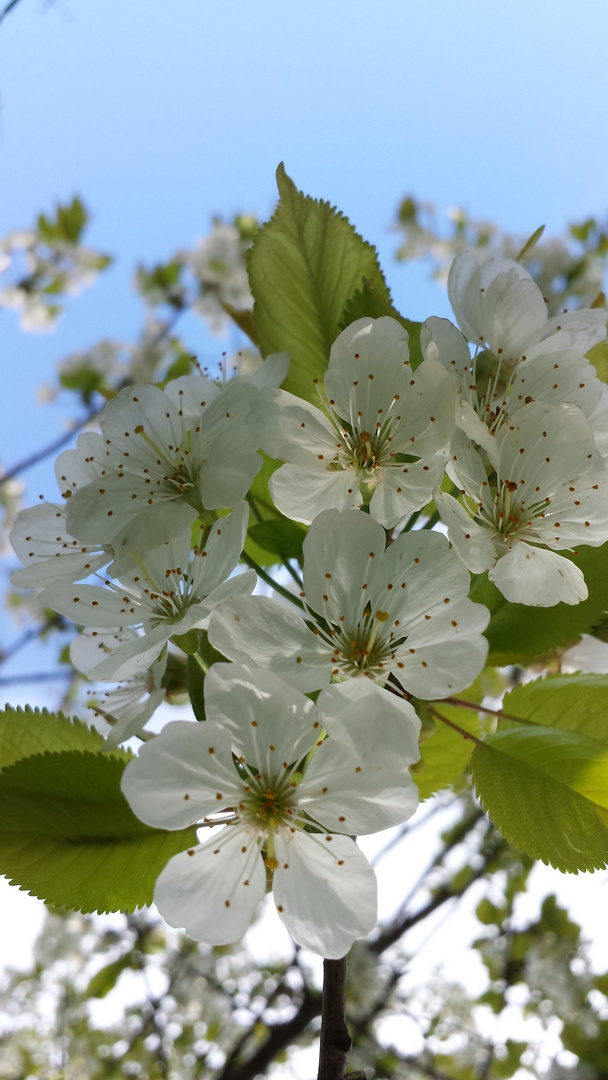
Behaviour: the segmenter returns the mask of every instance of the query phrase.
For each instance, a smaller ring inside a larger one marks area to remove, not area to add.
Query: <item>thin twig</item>
[[[71,441],[74,435],[99,414],[99,407],[89,409],[87,413],[76,422],[69,432],[65,433],[44,448],[18,463],[6,472],[0,479],[0,486],[58,451]]]
[[[272,578],[270,574],[245,552],[242,552],[241,558],[248,566],[255,570],[259,577],[285,598],[303,609],[305,608],[301,600],[291,592]]]

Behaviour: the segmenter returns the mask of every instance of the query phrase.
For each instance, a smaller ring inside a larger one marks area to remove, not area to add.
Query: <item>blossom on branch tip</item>
[[[206,723],[170,722],[158,737],[145,745],[123,773],[122,788],[134,812],[147,824],[170,830],[195,825],[224,827],[205,842],[171,858],[157,880],[154,897],[160,912],[172,926],[183,926],[192,937],[213,944],[229,944],[243,936],[266,890],[267,873],[271,878],[278,914],[298,944],[331,959],[343,956],[355,940],[370,933],[376,923],[376,883],[373,871],[351,836],[374,832],[401,823],[415,811],[419,798],[407,766],[417,760],[419,721],[411,706],[391,696],[380,721],[377,697],[385,693],[370,682],[355,692],[350,684],[328,688],[315,703],[269,672],[238,665],[214,664],[205,680]]]
[[[284,391],[263,392],[256,407],[264,451],[287,463],[271,477],[270,490],[278,510],[293,519],[310,523],[323,509],[345,510],[369,504],[371,515],[387,528],[393,527],[408,514],[423,507],[430,500],[433,487],[442,477],[445,461],[443,456],[454,426],[455,386],[440,362],[424,361],[414,373],[410,365],[407,332],[397,320],[362,318],[345,329],[332,346],[319,408]]]
[[[605,338],[607,312],[601,309],[580,309],[548,319],[546,303],[540,290],[530,275],[518,262],[506,259],[490,258],[480,264],[472,252],[466,251],[456,256],[448,274],[448,292],[451,305],[461,330],[474,345],[488,350],[496,356],[512,360],[518,359],[542,341],[565,330],[578,331],[588,336],[588,343],[582,354]]]
[[[234,506],[244,498],[262,463],[257,435],[248,418],[258,390],[252,383],[235,380],[223,390],[201,375],[174,379],[164,390],[148,385],[127,387],[108,403],[100,419],[101,434],[97,462],[104,469],[100,480],[77,489],[68,500],[67,523],[70,533],[82,541],[94,540],[112,544],[117,553],[134,549],[140,554],[188,530],[200,514]]]
[[[303,600],[306,608],[304,616],[278,600],[259,596],[234,598],[213,613],[209,628],[209,640],[224,655],[241,662],[249,661],[271,669],[305,692],[318,689],[333,679],[367,678],[384,686],[390,675],[405,690],[424,699],[443,698],[470,685],[484,666],[488,644],[482,633],[490,619],[486,608],[469,600],[470,577],[443,535],[423,530],[402,534],[385,550],[385,530],[362,511],[329,511],[316,517],[304,542]]]
[[[496,454],[491,461],[494,471],[489,476],[483,460],[462,432],[453,437],[453,456],[447,470],[459,490],[462,501],[437,489],[433,498],[455,551],[473,574],[488,570],[488,576],[510,602],[538,606],[551,606],[561,601],[573,605],[588,597],[582,572],[573,562],[559,554],[581,545],[600,546],[608,539],[608,473],[597,450],[590,423],[578,406],[565,403],[550,405],[530,403],[517,412],[512,423],[501,428],[496,439]]]

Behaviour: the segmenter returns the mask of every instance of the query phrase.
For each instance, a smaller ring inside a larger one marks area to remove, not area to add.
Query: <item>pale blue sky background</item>
[[[0,397],[0,458],[7,467],[52,439],[75,405],[69,396],[57,406],[43,408],[35,401],[38,383],[52,380],[55,361],[104,337],[128,339],[140,326],[140,306],[129,286],[136,260],[163,260],[207,231],[210,215],[250,211],[268,217],[275,202],[274,171],[281,159],[300,188],[338,204],[365,237],[376,244],[397,306],[414,319],[448,312],[446,295],[426,280],[423,269],[402,267],[392,261],[398,238],[387,230],[405,193],[435,202],[440,210],[461,203],[473,214],[527,235],[544,222],[551,233],[588,214],[605,215],[608,201],[608,97],[605,50],[608,31],[606,0],[512,0],[500,3],[483,0],[108,0],[23,0],[0,26],[0,233],[30,224],[38,212],[79,193],[95,217],[87,242],[116,256],[116,266],[73,302],[55,334],[45,336],[23,335],[12,312],[0,312],[0,342],[4,392]],[[31,503],[39,492],[56,496],[50,464],[27,475]],[[189,327],[206,358],[222,351],[193,319]],[[32,657],[25,653],[12,670],[23,670]]]

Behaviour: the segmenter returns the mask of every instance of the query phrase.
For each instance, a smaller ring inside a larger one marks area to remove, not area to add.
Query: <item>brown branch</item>
[[[324,977],[318,1080],[343,1080],[348,1055],[352,1042],[346,1023],[346,991],[347,957],[339,959],[324,959]]]

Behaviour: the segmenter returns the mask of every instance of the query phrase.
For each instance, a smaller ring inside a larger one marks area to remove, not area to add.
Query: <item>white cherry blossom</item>
[[[34,588],[62,582],[72,582],[85,578],[112,560],[114,554],[112,547],[96,540],[84,544],[68,531],[65,504],[44,501],[17,514],[9,539],[14,550],[25,566],[12,575],[12,583],[24,588]],[[63,452],[56,461],[55,473],[61,492],[72,494],[81,486],[98,481],[102,474],[102,466],[97,463],[102,442],[99,434],[86,432],[78,437],[77,450]]]
[[[350,683],[324,691],[316,704],[270,672],[238,665],[215,664],[205,680],[206,723],[170,722],[158,737],[145,745],[123,773],[122,788],[135,813],[147,824],[175,830],[196,824],[225,826],[205,842],[171,858],[157,880],[154,897],[160,912],[171,925],[185,928],[190,936],[216,945],[237,941],[247,928],[265,892],[269,873],[279,915],[298,944],[331,959],[343,956],[355,940],[370,933],[376,922],[376,883],[372,869],[351,836],[377,831],[406,820],[417,807],[418,796],[407,766],[418,758],[418,719],[410,706],[368,682],[355,693]]]
[[[492,462],[496,477],[488,476],[484,461],[461,432],[452,439],[453,457],[448,470],[461,494],[463,502],[437,489],[434,498],[452,544],[465,565],[474,573],[488,569],[489,577],[510,602],[549,607],[561,601],[574,605],[588,596],[581,569],[557,552],[575,549],[580,544],[599,546],[608,539],[608,475],[598,453],[589,421],[578,406],[565,403],[552,405],[530,403],[517,412],[512,424],[503,426],[497,436],[497,452]]]
[[[597,337],[591,330],[562,330],[540,342],[514,364],[505,363],[501,358],[485,351],[471,355],[462,333],[449,320],[431,317],[422,325],[421,346],[425,357],[439,360],[451,373],[458,386],[456,423],[472,440],[491,454],[496,452],[495,435],[503,424],[510,421],[523,406],[534,401],[553,403],[567,401],[579,405],[592,424],[598,446],[604,457],[608,455],[608,386],[598,379],[595,369],[584,356]]]
[[[377,319],[363,318],[348,326],[332,345],[323,393],[319,390],[321,409],[283,391],[265,391],[256,408],[264,450],[287,463],[273,475],[269,486],[277,508],[289,518],[309,523],[324,509],[344,510],[369,504],[372,516],[389,528],[430,501],[432,490],[443,474],[445,460],[442,456],[454,425],[455,388],[440,362],[424,361],[414,373],[409,362],[408,333],[395,319],[385,317]]]
[[[487,643],[482,633],[490,619],[486,608],[467,599],[471,579],[443,535],[423,530],[401,534],[385,551],[385,532],[379,524],[361,511],[325,511],[315,519],[304,542],[304,616],[280,601],[265,597],[239,597],[216,610],[209,625],[209,639],[220,652],[238,662],[250,661],[274,671],[305,692],[320,688],[333,679],[369,679],[384,685],[391,675],[406,691],[425,699],[442,698],[470,686],[485,663]]]
[[[475,346],[484,348],[505,359],[517,359],[526,354],[542,340],[567,329],[591,332],[591,346],[605,338],[607,313],[600,309],[581,309],[549,319],[545,301],[540,290],[528,272],[516,261],[499,258],[491,258],[480,264],[472,252],[466,250],[455,257],[448,276],[448,292],[452,308],[462,332]]]
[[[88,672],[90,678],[116,681],[131,677],[148,668],[160,655],[170,638],[185,634],[191,629],[207,627],[212,610],[225,599],[252,590],[255,584],[255,574],[251,571],[229,578],[238,563],[246,534],[248,510],[244,503],[216,523],[203,544],[191,552],[189,535],[169,541],[136,560],[135,568],[112,581],[112,566],[103,585],[53,585],[41,593],[41,601],[82,626],[98,631],[110,631],[117,634],[116,645],[108,648],[108,639],[103,639],[102,658]],[[131,629],[138,633],[125,635],[123,631]]]
[[[203,376],[195,375],[174,380],[163,390],[151,385],[128,387],[107,404],[100,421],[103,446],[101,461],[104,473],[99,480],[77,489],[69,500],[66,523],[71,534],[84,542],[111,543],[117,552],[133,550],[142,553],[187,530],[199,515],[234,506],[245,496],[263,461],[258,451],[259,439],[247,419],[258,390],[250,383],[234,380],[223,390]]]

